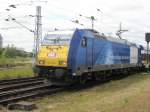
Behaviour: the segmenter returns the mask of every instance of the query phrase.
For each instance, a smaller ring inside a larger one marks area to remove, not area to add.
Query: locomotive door
[[[87,42],[86,53],[86,64],[88,71],[91,71],[93,67],[93,39],[91,38],[87,38]]]

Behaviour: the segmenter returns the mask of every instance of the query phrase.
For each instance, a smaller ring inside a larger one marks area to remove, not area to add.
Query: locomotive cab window
[[[73,35],[73,31],[61,31],[57,32],[51,32],[45,35],[45,36],[43,40],[42,45],[70,45],[71,40]]]
[[[87,38],[85,37],[83,38],[81,43],[82,47],[86,47],[87,45]]]

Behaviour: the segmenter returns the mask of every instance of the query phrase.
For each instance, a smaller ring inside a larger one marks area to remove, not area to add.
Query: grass
[[[39,108],[38,110],[35,110],[35,112],[141,112],[140,110],[144,111],[150,109],[150,101],[149,103],[150,97],[150,86],[149,88],[150,82],[150,74],[145,73],[147,74],[142,73],[144,74],[139,74],[130,76],[120,80],[116,80],[112,81],[92,87],[90,87],[86,89],[80,89],[82,90],[75,89],[70,91],[66,91],[55,94],[33,102],[36,102]]]
[[[0,58],[0,67],[3,67],[1,68],[0,69],[0,80],[5,79],[15,78],[28,77],[33,76],[32,66],[31,65],[32,61],[31,63],[31,58],[26,58],[16,57],[18,58],[13,59],[15,58]],[[6,68],[6,65],[14,65],[14,67],[12,68]],[[23,65],[23,66],[20,65],[24,64]]]
[[[24,58],[18,57],[16,58],[0,58],[0,65],[8,65],[6,64],[10,65],[23,64],[21,63],[25,64],[28,63],[32,63],[31,58]]]
[[[26,66],[22,67],[15,68],[5,69],[0,69],[0,80],[5,79],[15,78],[28,77],[33,76],[32,66]]]

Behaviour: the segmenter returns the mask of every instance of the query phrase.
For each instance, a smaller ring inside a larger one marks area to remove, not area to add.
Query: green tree
[[[9,46],[9,44],[7,47],[1,50],[0,51],[0,56],[3,58],[10,58],[23,57],[31,57],[32,55],[32,53],[29,53],[23,50],[24,49],[19,49],[15,47],[14,46],[14,45]]]

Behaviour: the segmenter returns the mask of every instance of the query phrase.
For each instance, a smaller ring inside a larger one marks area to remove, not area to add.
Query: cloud
[[[95,29],[101,32],[115,36],[115,34],[119,27],[120,22],[122,22],[123,26],[124,29],[128,29],[130,31],[123,34],[123,38],[130,40],[130,41],[139,43],[145,45],[145,32],[149,32],[150,27],[149,20],[150,16],[150,12],[149,1],[147,0],[125,0],[127,1],[121,0],[112,0],[114,1],[106,0],[70,0],[48,0],[47,4],[41,2],[39,3],[37,2],[31,3],[30,0],[7,0],[3,1],[0,1],[0,31],[2,34],[4,38],[4,45],[11,44],[15,44],[15,46],[24,48],[25,49],[31,51],[33,48],[33,34],[16,24],[17,23],[3,21],[5,20],[4,19],[8,17],[8,15],[12,15],[12,16],[17,18],[15,19],[30,28],[34,30],[35,18],[24,17],[30,15],[35,15],[35,6],[40,4],[42,7],[42,17],[43,35],[48,31],[54,29],[54,28],[65,29],[69,29],[78,27],[79,28],[91,28],[91,21],[83,17],[79,17],[79,13],[80,14],[87,16],[93,16],[98,20],[96,21],[95,22]],[[78,19],[83,25],[84,23],[84,27],[80,26],[69,21],[74,19]],[[7,9],[10,4],[18,4],[16,9],[9,8],[12,10],[8,12],[4,9]],[[96,9],[98,8],[103,12],[97,12]],[[13,28],[14,26],[14,29],[10,29]],[[18,29],[16,28],[19,27]]]

